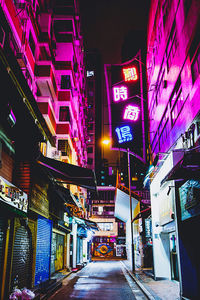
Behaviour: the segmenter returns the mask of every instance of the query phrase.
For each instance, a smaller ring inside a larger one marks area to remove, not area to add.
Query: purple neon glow
[[[116,102],[122,100],[126,100],[128,97],[128,92],[127,87],[123,86],[118,87],[120,86],[116,87],[113,87],[113,93],[114,101]]]
[[[140,109],[136,106],[128,105],[125,109],[123,118],[129,120],[133,121],[137,121],[139,116]]]
[[[115,130],[117,134],[118,138],[118,142],[121,143],[131,141],[133,138],[133,136],[131,132],[131,128],[128,126],[123,126],[121,127],[117,127]]]

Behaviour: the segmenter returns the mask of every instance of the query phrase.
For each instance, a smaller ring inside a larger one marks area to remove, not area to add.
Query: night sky
[[[117,64],[122,62],[122,46],[124,45],[124,49],[128,51],[129,59],[133,58],[136,55],[141,44],[146,45],[146,32],[148,17],[148,13],[150,0],[80,0],[82,32],[84,40],[84,47],[86,51],[92,49],[98,49],[102,58],[102,69],[104,64]],[[102,136],[109,136],[107,101],[105,90],[105,82],[103,77],[104,93],[102,101],[103,118],[102,121]],[[110,151],[109,147],[105,147],[104,150],[103,156],[108,159],[111,164],[116,162],[117,151]],[[124,43],[125,39],[127,43],[125,45]]]
[[[124,38],[129,31],[146,30],[148,15],[149,0],[80,0],[81,13],[82,17],[82,26],[85,45],[86,50],[92,48],[98,48],[101,54],[103,62],[113,64],[121,62],[121,50]]]

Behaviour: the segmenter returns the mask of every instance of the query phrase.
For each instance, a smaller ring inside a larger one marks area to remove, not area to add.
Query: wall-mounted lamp
[[[167,195],[169,195],[170,194],[171,188],[175,188],[175,186],[169,186],[168,189]]]

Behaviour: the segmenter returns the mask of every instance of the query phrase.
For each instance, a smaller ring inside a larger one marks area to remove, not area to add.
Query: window
[[[179,76],[179,79],[178,79],[170,100],[171,116],[171,125],[173,126],[176,120],[182,109],[184,102],[184,100],[182,92],[181,81]]]
[[[111,222],[103,223],[102,221],[101,223],[97,223],[97,224],[102,231],[112,231],[113,229],[113,223]]]
[[[30,31],[29,36],[29,43],[33,56],[35,55],[35,43],[32,35]]]
[[[167,69],[168,73],[172,63],[173,59],[175,55],[176,51],[178,47],[177,31],[176,30],[175,26],[175,22],[174,22],[167,45],[166,50]]]
[[[88,147],[87,150],[88,153],[93,153],[93,147]]]
[[[70,123],[70,116],[69,107],[67,106],[61,106],[60,108],[59,117],[59,121],[64,122],[69,121]]]
[[[58,141],[58,150],[61,151],[63,157],[64,156],[69,156],[70,158],[71,154],[71,149],[67,140],[61,139],[59,140]]]
[[[94,76],[94,71],[87,71],[87,77],[91,77]]]
[[[193,85],[194,83],[197,79],[199,77],[200,71],[200,46],[199,48],[196,55],[195,56],[193,62],[191,66],[192,77]]]
[[[61,89],[71,89],[71,82],[70,75],[61,75]]]
[[[167,120],[160,135],[160,139],[159,137],[160,143],[160,149],[162,149],[162,145],[165,144],[168,139],[169,133],[169,128],[168,124],[169,124],[168,120]]]
[[[94,126],[94,124],[93,123],[89,123],[88,125],[88,129],[89,131],[93,130]]]
[[[88,158],[88,163],[87,161],[88,165],[92,165],[93,163],[93,159],[92,158]]]

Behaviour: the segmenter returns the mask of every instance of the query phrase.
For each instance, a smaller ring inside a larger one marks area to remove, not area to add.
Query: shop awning
[[[151,213],[151,208],[149,208],[151,207],[147,208],[143,210],[135,216],[132,220],[133,223],[134,221],[139,219],[140,218],[147,218]]]
[[[177,180],[175,181],[182,180],[187,180],[192,179],[196,180],[200,178],[200,153],[198,152],[188,152],[190,153],[185,153],[183,157],[172,169],[164,178],[161,182],[161,186],[165,181],[173,180]]]
[[[54,192],[56,192],[58,196],[62,199],[64,203],[69,203],[74,205],[78,207],[79,207],[78,203],[77,202],[76,197],[72,194],[70,190],[66,188],[65,187],[58,184],[54,184]]]
[[[80,186],[93,191],[96,191],[97,184],[96,183],[95,172],[94,174],[93,170],[77,166],[46,157],[41,154],[37,162],[44,167],[45,167],[50,176],[58,180],[61,180],[66,183],[75,185]]]
[[[74,217],[75,221],[80,225],[85,225],[89,230],[90,228],[98,231],[99,231],[99,228],[96,222],[86,219],[78,217]]]

